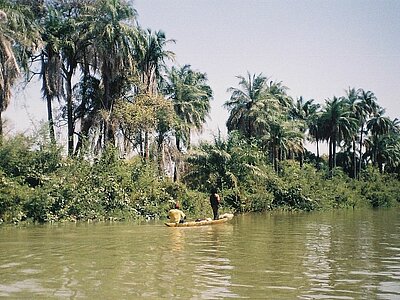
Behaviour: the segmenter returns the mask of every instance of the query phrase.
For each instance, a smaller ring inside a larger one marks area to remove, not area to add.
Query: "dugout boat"
[[[169,222],[165,223],[166,226],[171,227],[187,227],[202,226],[220,224],[227,222],[232,219],[234,215],[229,213],[224,213],[226,214],[221,215],[219,219],[215,220],[209,218],[200,220],[184,222],[185,223],[173,223]]]

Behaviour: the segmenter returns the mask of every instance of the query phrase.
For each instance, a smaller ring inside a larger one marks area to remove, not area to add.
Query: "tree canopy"
[[[312,195],[295,184],[285,182],[285,177],[290,178],[289,170],[313,176],[320,174],[333,182],[339,177],[362,181],[375,170],[382,176],[389,175],[398,180],[400,176],[400,122],[387,117],[374,92],[358,87],[349,87],[343,94],[324,99],[305,99],[301,96],[294,99],[282,81],[274,80],[260,73],[237,75],[237,85],[228,88],[229,98],[223,103],[229,114],[226,122],[227,136],[218,135],[211,141],[192,142],[193,132],[201,132],[209,117],[214,95],[205,72],[197,70],[188,64],[179,67],[169,46],[176,41],[161,30],[143,29],[137,22],[138,13],[131,1],[118,0],[46,1],[0,0],[0,142],[9,137],[4,137],[2,114],[13,99],[12,90],[17,81],[38,76],[48,115],[45,137],[51,144],[23,142],[34,154],[11,143],[18,150],[16,159],[22,166],[15,166],[12,157],[4,160],[0,175],[22,178],[18,183],[36,187],[46,184],[46,172],[55,172],[62,159],[78,161],[100,177],[98,169],[91,169],[90,164],[103,167],[106,161],[118,169],[114,175],[129,181],[141,177],[133,171],[131,175],[118,173],[121,161],[137,160],[141,163],[124,167],[153,173],[158,178],[168,178],[178,186],[182,183],[201,193],[217,187],[223,192],[234,209],[265,209],[284,204],[309,209],[318,207],[317,201],[310,201]],[[142,187],[114,179],[114,185],[105,182],[103,205],[101,209],[109,210],[137,205],[124,202],[129,191],[136,188],[140,191]],[[373,194],[371,203],[386,203],[387,198]],[[142,193],[139,207],[155,195]],[[320,143],[327,143],[328,155],[320,154]],[[51,167],[44,167],[47,153],[51,153]],[[24,156],[32,163],[32,169],[19,160]],[[306,143],[316,145],[316,153],[307,150]],[[313,190],[311,183],[298,179],[301,183]],[[145,179],[154,182],[158,181],[151,176]],[[36,154],[36,149],[43,149],[44,153]],[[97,179],[89,176],[94,186]],[[2,153],[10,150],[9,143]],[[347,196],[348,201],[352,203],[352,196]],[[163,194],[165,201],[170,196]]]

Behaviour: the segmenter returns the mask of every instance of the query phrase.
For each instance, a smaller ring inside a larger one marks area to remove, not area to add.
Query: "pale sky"
[[[214,96],[210,118],[203,136],[207,137],[217,133],[219,127],[225,133],[228,113],[222,106],[231,96],[225,91],[230,87],[238,87],[237,75],[246,75],[248,71],[255,74],[261,73],[275,81],[280,81],[289,88],[289,94],[295,99],[300,96],[323,104],[325,99],[345,95],[345,91],[348,87],[361,88],[374,92],[380,105],[385,108],[388,116],[392,118],[400,118],[400,98],[399,94],[400,78],[400,0],[392,0],[251,0],[136,0],[132,2],[139,15],[138,20],[142,27],[164,31],[168,39],[175,39],[177,44],[170,44],[169,49],[176,53],[176,63],[180,65],[189,64],[196,70],[207,74]],[[26,111],[30,111],[34,122],[45,116],[46,109],[44,101],[39,101],[40,93],[32,88],[27,92],[18,94],[6,113],[12,128],[22,128],[27,121]]]
[[[289,94],[295,99],[300,96],[322,103],[328,98],[345,95],[345,91],[349,86],[374,91],[381,106],[386,107],[387,116],[400,118],[400,98],[398,90],[400,86],[400,0],[376,0],[372,1],[340,0],[215,0],[135,0],[134,5],[138,12],[140,26],[157,30],[163,30],[169,38],[175,39],[177,44],[169,46],[176,54],[177,61],[180,65],[189,64],[196,70],[207,73],[210,84],[215,94],[208,128],[216,134],[218,128],[224,131],[228,113],[222,106],[230,96],[226,91],[231,86],[238,87],[238,81],[235,76],[250,73],[262,73],[273,80],[280,81],[290,89]]]

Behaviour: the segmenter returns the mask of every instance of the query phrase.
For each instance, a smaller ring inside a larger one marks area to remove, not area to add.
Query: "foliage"
[[[33,193],[32,189],[25,185],[20,184],[17,180],[8,177],[4,175],[4,173],[0,171],[0,222],[18,222],[26,218],[25,211],[23,206],[26,201],[32,197]]]
[[[121,160],[117,150],[112,147],[107,148],[98,160],[91,162],[82,158],[61,158],[59,151],[43,144],[39,147],[33,139],[20,136],[5,141],[0,148],[0,220],[6,222],[17,222],[25,220],[40,222],[121,219],[143,219],[166,218],[167,212],[176,201],[180,202],[188,216],[204,217],[212,215],[208,199],[209,191],[212,187],[217,187],[222,198],[222,211],[250,212],[275,209],[296,210],[307,210],[339,208],[352,208],[365,206],[378,207],[388,207],[400,203],[400,185],[398,179],[380,173],[379,169],[371,167],[364,172],[360,181],[350,178],[339,168],[335,169],[334,176],[330,177],[329,169],[317,169],[312,165],[306,163],[301,167],[296,160],[287,160],[280,163],[281,173],[276,173],[263,152],[259,150],[257,144],[241,139],[239,134],[232,134],[227,141],[217,137],[214,144],[203,143],[192,151],[188,159],[188,166],[182,183],[173,182],[170,178],[160,175],[157,163],[152,161],[144,161],[142,157],[137,156],[129,160]]]
[[[369,168],[361,175],[365,178],[361,185],[361,191],[365,198],[373,208],[382,207],[390,207],[395,205],[400,202],[400,188],[398,179],[394,178],[390,176],[380,174],[378,170],[379,169]]]
[[[179,151],[181,151],[180,141],[182,140],[185,148],[190,148],[190,139],[191,127],[201,131],[202,126],[205,122],[210,110],[210,100],[212,100],[212,91],[210,87],[207,83],[207,77],[205,73],[198,72],[191,69],[190,65],[186,65],[181,68],[172,67],[167,73],[167,76],[163,91],[167,98],[172,101],[174,110],[176,114],[178,122],[175,125],[176,144]]]
[[[14,138],[9,140],[4,140],[1,148],[0,149],[0,168],[7,176],[12,177],[18,180],[22,183],[26,183],[33,187],[43,183],[46,179],[46,175],[56,170],[57,169],[61,158],[60,154],[60,150],[51,145],[42,145],[33,143],[34,140],[38,141],[38,137],[27,138],[21,135],[19,135]]]
[[[116,148],[108,148],[99,159],[93,163],[82,159],[61,159],[58,155],[58,160],[52,162],[47,151],[43,150],[32,150],[32,140],[17,136],[14,140],[7,141],[0,149],[0,153],[3,158],[1,168],[0,201],[0,218],[6,221],[29,219],[40,222],[45,222],[63,220],[71,220],[104,219],[117,217],[130,218],[156,218],[165,217],[171,202],[179,200],[187,209],[189,214],[199,212],[199,208],[205,208],[201,203],[203,198],[200,193],[188,191],[184,185],[171,182],[168,178],[159,177],[156,164],[145,163],[138,159],[127,161],[120,160]],[[36,179],[40,184],[31,185],[32,174],[36,175]]]
[[[174,53],[165,48],[170,42],[163,31],[143,30],[136,21],[137,13],[131,3],[123,0],[42,1],[35,6],[29,1],[2,0],[0,6],[0,143],[0,219],[9,223],[27,219],[40,222],[116,218],[164,218],[172,202],[180,201],[188,213],[199,216],[210,214],[208,195],[210,190],[216,188],[222,197],[222,209],[241,212],[275,209],[304,210],[339,208],[354,208],[362,206],[385,207],[396,205],[400,200],[400,123],[385,116],[385,110],[379,106],[374,92],[349,87],[345,96],[328,98],[322,106],[300,96],[295,102],[282,82],[272,81],[261,73],[238,77],[238,87],[229,88],[230,98],[224,105],[230,113],[227,121],[228,137],[216,136],[213,142],[203,142],[192,148],[191,137],[193,130],[201,131],[209,112],[213,93],[205,73],[194,71],[190,65],[167,67],[166,61],[174,59]],[[46,132],[33,137],[17,136],[11,138],[3,137],[1,113],[6,110],[11,99],[11,89],[22,70],[28,79],[37,74],[41,77],[43,96],[47,103],[48,125]],[[56,140],[52,101],[60,100],[60,108],[57,115],[67,119],[67,140]],[[305,151],[304,140],[316,143],[317,155]],[[329,152],[326,157],[319,155],[320,141],[328,143]],[[68,159],[62,156],[63,144],[67,145]]]

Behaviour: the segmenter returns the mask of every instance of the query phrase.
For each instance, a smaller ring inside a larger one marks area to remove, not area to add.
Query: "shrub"
[[[380,191],[375,191],[367,194],[366,197],[370,203],[372,207],[376,208],[381,207],[388,207],[392,206],[392,198],[387,193]]]
[[[22,135],[19,135],[11,139],[5,140],[0,148],[0,169],[9,177],[17,178],[21,183],[25,183],[32,187],[35,187],[43,183],[46,179],[46,175],[56,170],[59,166],[61,160],[60,149],[57,148],[51,145],[38,145],[34,143],[35,139],[32,137],[26,137]]]
[[[22,185],[18,182],[9,178],[5,177],[1,171],[0,173],[0,222],[18,222],[24,220],[26,216],[23,206],[26,201],[30,198],[32,194],[32,190],[27,187]]]
[[[378,170],[373,168],[369,168],[363,172],[363,176],[365,179],[362,183],[361,192],[367,200],[370,205],[375,208],[380,207],[389,207],[393,205],[397,202],[399,198],[400,188],[400,182],[396,178],[392,178],[387,175],[380,174]]]

